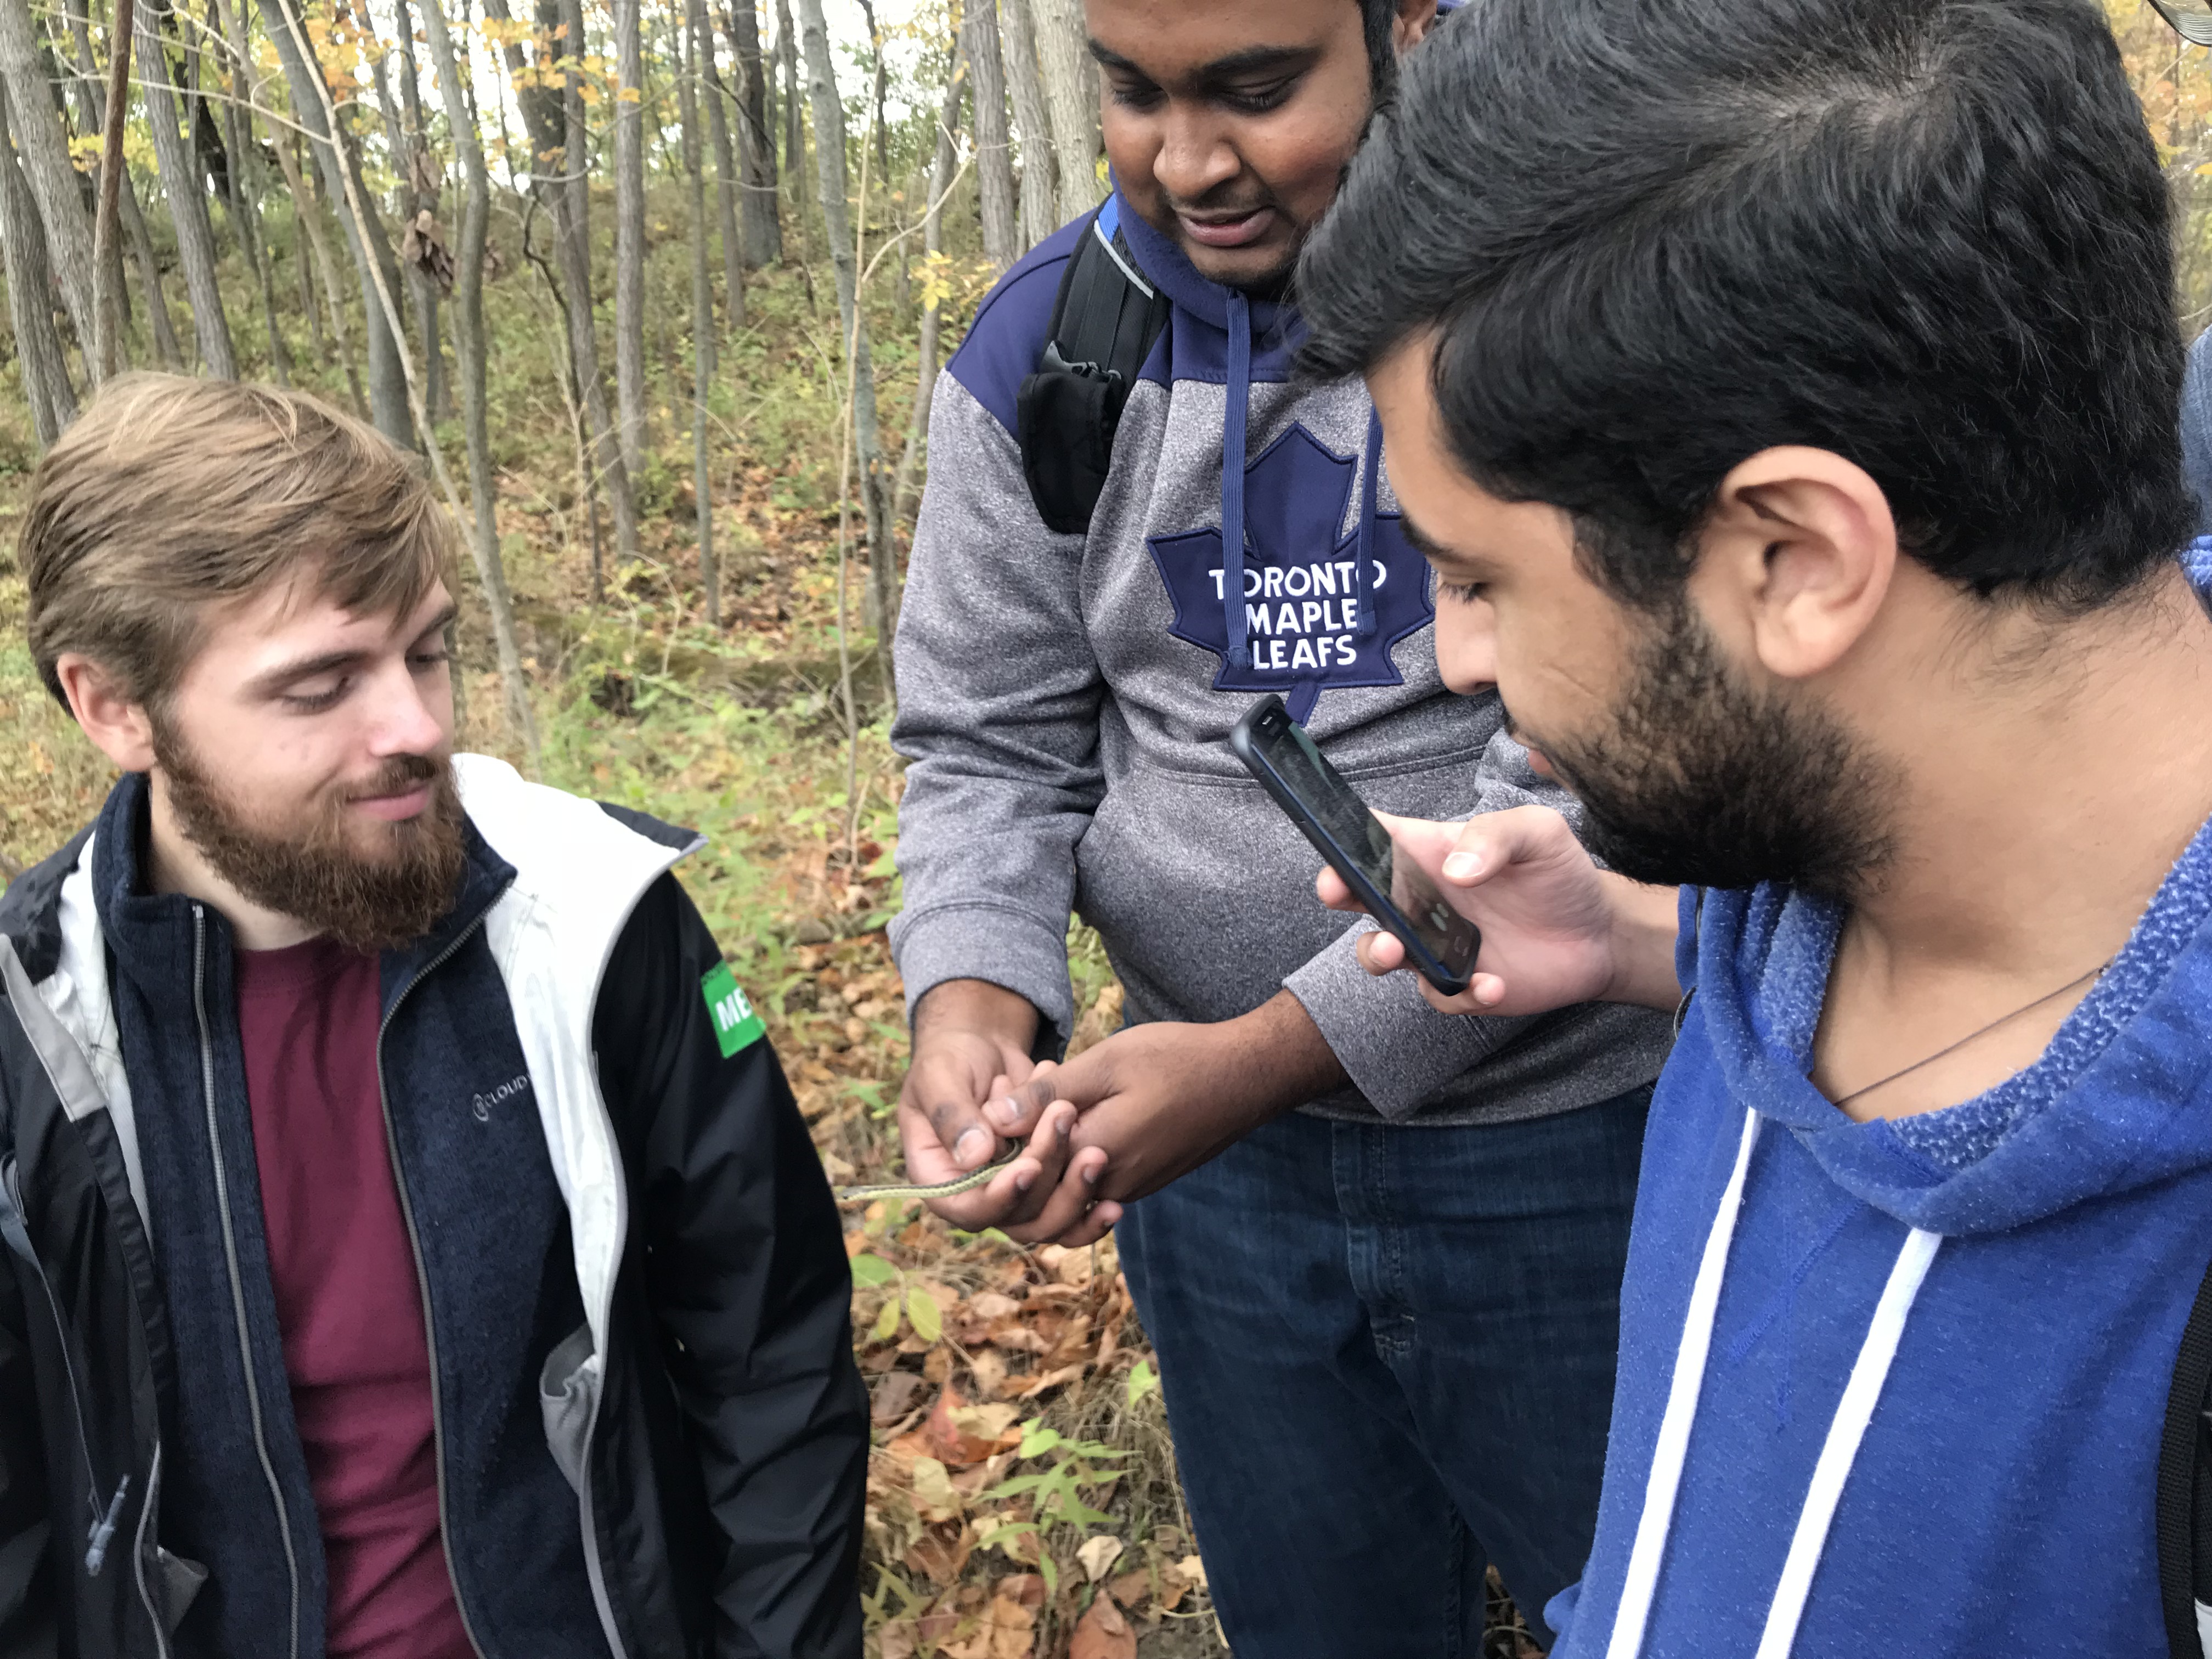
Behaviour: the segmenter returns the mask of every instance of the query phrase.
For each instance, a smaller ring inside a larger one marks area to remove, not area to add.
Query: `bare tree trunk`
[[[1060,222],[1066,222],[1093,209],[1101,198],[1097,176],[1097,163],[1101,147],[1097,96],[1087,70],[1089,60],[1083,0],[1032,0],[1045,96],[1052,123],[1058,161]]]
[[[281,135],[274,148],[294,206],[295,234],[304,235],[311,249],[330,320],[334,343],[356,411],[367,417],[368,407],[350,349],[342,301],[340,280],[336,263],[322,230],[317,203],[306,182],[291,144]],[[316,314],[311,293],[307,306],[311,322]],[[307,261],[301,260],[303,287],[307,275]]]
[[[430,213],[434,226],[441,182],[428,151],[409,0],[394,0],[397,40],[400,61],[402,110],[405,119],[405,148],[399,154],[403,161],[403,193],[408,200],[410,221],[419,224],[421,214]],[[441,342],[439,283],[412,263],[407,271],[408,288],[414,301],[423,374],[424,399],[433,423],[450,419],[451,405]]]
[[[694,369],[691,404],[696,526],[705,619],[711,629],[720,626],[719,574],[713,528],[711,476],[705,403],[716,374],[714,326],[708,246],[709,235],[699,118],[694,89],[696,72],[708,61],[713,44],[705,0],[685,0],[689,55],[694,73],[679,76],[683,152],[690,192]]]
[[[772,64],[765,58],[760,43],[761,13],[754,0],[726,0],[724,15],[726,30],[736,23],[738,5],[750,6],[754,13],[755,71],[762,91],[760,131],[765,137],[764,159],[770,184],[775,184],[780,175],[775,136],[781,129],[779,125],[781,104],[777,78]]]
[[[319,365],[331,362],[331,349],[325,334],[320,290],[313,275],[314,262],[307,252],[304,232],[295,222],[293,256],[299,306],[307,323],[311,356]],[[366,419],[365,404],[359,399],[357,380],[355,385],[356,410]],[[278,149],[283,153],[282,140]]]
[[[889,165],[884,108],[887,88],[887,64],[883,37],[875,14],[873,0],[859,0],[868,36],[872,65],[872,112],[871,139],[876,152],[875,176],[882,187],[888,189]]]
[[[49,12],[46,17],[46,46],[55,61],[66,61],[70,98],[76,106],[80,135],[101,136],[104,132],[104,88],[91,52],[85,0],[65,0],[68,35],[66,44],[54,14]],[[111,238],[102,254],[99,234],[97,195],[95,191],[94,230],[95,252],[102,258],[102,269],[95,276],[95,287],[104,284],[120,310],[120,322],[126,331],[131,323],[131,307],[120,237]],[[128,185],[127,170],[118,181],[118,204]]]
[[[780,215],[775,130],[772,112],[773,78],[762,56],[756,0],[739,0],[723,15],[736,61],[739,122],[738,150],[744,184],[743,210],[745,261],[753,269],[782,259],[783,250]]]
[[[593,434],[597,466],[609,500],[618,553],[626,562],[638,557],[637,525],[629,475],[612,422],[600,373],[592,294],[588,232],[589,140],[577,64],[583,50],[584,31],[581,0],[562,0],[562,14],[568,30],[562,52],[566,182],[556,205],[556,242],[562,263],[576,378]]]
[[[886,688],[891,684],[890,645],[897,605],[896,555],[890,536],[869,335],[859,303],[859,266],[846,200],[846,138],[842,107],[834,75],[821,0],[799,0],[808,71],[810,104],[815,128],[818,189],[836,279],[854,389],[853,416],[861,496],[867,526],[870,577],[869,610],[875,625],[878,662]]]
[[[617,87],[612,114],[616,228],[614,249],[615,342],[618,428],[623,459],[634,477],[641,471],[647,434],[643,271],[645,245],[641,0],[614,0]]]
[[[745,322],[745,256],[738,229],[738,203],[744,191],[744,178],[738,169],[730,129],[729,94],[719,69],[714,31],[708,22],[703,39],[703,49],[696,52],[704,80],[699,94],[706,106],[716,165],[716,198],[724,270],[728,325],[734,331]]]
[[[556,33],[566,27],[560,0],[538,0],[535,19],[541,43],[538,64],[526,61],[519,40],[503,36],[499,45],[531,143],[530,190],[544,203],[546,185],[554,181],[541,171],[554,165],[564,149],[562,94],[558,87],[549,84],[543,70],[561,54]],[[514,21],[507,0],[485,0],[486,16],[504,25]]]
[[[65,354],[53,321],[52,278],[36,206],[17,163],[9,131],[4,91],[0,89],[0,246],[4,246],[9,316],[22,368],[23,386],[40,445],[49,447],[76,413],[76,398],[69,379]]]
[[[1050,122],[1043,96],[1028,0],[1000,0],[1003,53],[1020,146],[1020,242],[1024,251],[1048,237],[1059,225],[1054,149]]]
[[[70,165],[64,126],[52,103],[46,75],[40,63],[35,27],[27,0],[0,0],[0,79],[10,100],[13,131],[17,151],[44,229],[46,247],[67,312],[92,376],[98,377],[97,345],[99,336],[93,230],[75,170]]]
[[[804,206],[805,138],[799,94],[799,46],[788,0],[776,0],[777,34],[776,54],[783,78],[783,176],[790,180],[802,243],[805,236],[805,216]]]
[[[940,352],[940,308],[933,294],[921,319],[916,391],[905,441],[891,493],[890,509],[894,520],[905,519],[918,483],[921,459],[925,451]],[[923,228],[925,258],[942,252],[942,203],[951,185],[957,157],[955,142],[964,82],[963,55],[956,42],[939,116],[928,181]]]
[[[574,353],[569,348],[568,301],[550,264],[534,246],[532,236],[536,198],[524,213],[520,244],[524,258],[539,273],[562,315],[555,358],[559,368],[565,408],[568,416],[578,488],[576,500],[587,512],[590,538],[590,587],[594,604],[604,597],[604,563],[598,488],[586,450],[586,418],[575,379]]]
[[[1014,185],[1008,141],[1007,104],[996,10],[992,0],[971,0],[962,23],[963,43],[969,63],[985,257],[1002,272],[1020,255]]]
[[[391,87],[387,52],[378,50],[368,52],[378,110],[382,120],[390,161],[397,178],[389,208],[398,225],[403,250],[415,220],[413,179],[415,150]],[[402,261],[403,300],[416,331],[418,361],[423,362],[427,385],[442,380],[441,364],[433,368],[436,354],[424,349],[426,340],[434,342],[434,335],[425,336],[425,329],[429,321],[422,301],[420,276],[410,261]]]
[[[489,180],[477,130],[465,105],[456,52],[440,0],[420,0],[428,47],[464,177],[464,198],[455,260],[454,316],[457,365],[460,372],[473,520],[471,549],[490,615],[509,719],[535,748],[535,740],[514,619],[498,540],[495,488],[489,441],[486,374],[488,342],[482,307],[483,273],[489,208]]]
[[[401,349],[378,299],[377,277],[395,293],[399,289],[397,262],[383,226],[374,213],[338,215],[362,289],[368,344],[368,390],[374,425],[396,443],[411,447],[415,439]],[[368,193],[359,177],[358,159],[343,131],[334,131],[325,108],[325,92],[319,64],[311,65],[304,52],[306,32],[288,0],[261,0],[265,33],[276,46],[285,75],[295,119],[306,131],[326,197],[344,203],[349,183],[367,205]]]
[[[126,167],[119,181],[118,204],[119,221],[143,285],[156,357],[163,369],[182,373],[185,362],[162,289],[161,270],[148,228],[137,200],[136,187]],[[69,21],[76,65],[80,109],[86,131],[105,135],[104,88],[93,54],[84,0],[70,0]]]
[[[291,358],[279,325],[273,267],[274,258],[261,219],[260,206],[266,194],[266,168],[255,139],[252,115],[258,78],[246,42],[242,14],[227,0],[210,0],[217,34],[223,46],[233,96],[222,100],[223,121],[234,169],[232,209],[240,240],[261,289],[271,370],[279,385],[290,385]]]
[[[116,0],[110,32],[112,47],[94,204],[93,246],[96,301],[97,334],[88,379],[98,383],[120,372],[125,361],[121,334],[125,314],[119,264],[112,264],[126,167],[124,151],[135,8],[133,0]],[[66,116],[57,96],[58,112]]]
[[[198,169],[188,141],[179,131],[179,113],[159,18],[149,4],[136,10],[136,38],[141,68],[140,87],[190,299],[200,368],[219,378],[236,380],[237,368],[218,280],[213,235]]]
[[[138,201],[136,187],[126,169],[120,184],[118,204],[120,222],[141,276],[156,355],[163,368],[181,373],[184,367],[183,351],[164,295],[159,263],[148,226]]]

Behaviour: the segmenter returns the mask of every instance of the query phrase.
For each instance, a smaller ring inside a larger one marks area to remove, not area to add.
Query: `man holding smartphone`
[[[1323,372],[1364,371],[1384,417],[1394,481],[1446,593],[1437,635],[1447,679],[1497,685],[1521,731],[1585,802],[1589,854],[1540,809],[1398,830],[1486,935],[1463,1011],[1530,1012],[1599,995],[1680,1011],[1681,1032],[1651,1109],[1623,1304],[1620,1375],[1597,1538],[1579,1589],[1547,1609],[1560,1659],[1677,1655],[2202,1656],[2212,1626],[2212,552],[2183,480],[2172,201],[2104,8],[2078,0],[1487,0],[1409,70],[1402,109],[1355,165],[1300,274]],[[1395,966],[1396,940],[1370,935],[1372,964]]]
[[[1571,1008],[1540,1019],[1436,1019],[1411,987],[1363,975],[1343,921],[1309,897],[1316,858],[1290,820],[1267,807],[1225,740],[1255,698],[1275,690],[1355,787],[1382,809],[1425,817],[1565,799],[1530,770],[1494,696],[1455,696],[1437,674],[1426,566],[1401,532],[1370,400],[1358,379],[1293,386],[1289,357],[1303,330],[1284,283],[1406,51],[1435,22],[1435,0],[1090,0],[1115,198],[1034,251],[988,298],[936,395],[926,493],[897,640],[898,744],[911,758],[898,848],[908,906],[892,932],[915,1020],[915,1060],[900,1099],[908,1176],[933,1183],[982,1167],[1018,1135],[1029,1143],[988,1186],[938,1205],[958,1224],[1079,1242],[1119,1221],[1122,1260],[1162,1370],[1186,1488],[1218,1607],[1242,1659],[1472,1652],[1482,1629],[1484,1565],[1493,1562],[1530,1617],[1577,1574],[1589,1543],[1613,1383],[1619,1288],[1648,1092],[1668,1041],[1664,1016],[1625,1007]],[[1166,314],[1147,356],[1115,385],[1127,394],[1087,529],[1048,528],[1034,420],[1064,281],[1077,263]],[[1064,1103],[1042,1115],[1010,1099],[1073,1025],[1065,935],[1072,908],[1099,928],[1126,991],[1131,1026],[1053,1074]]]

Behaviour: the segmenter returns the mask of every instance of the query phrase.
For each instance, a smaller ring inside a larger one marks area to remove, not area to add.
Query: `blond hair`
[[[408,614],[450,569],[454,532],[412,457],[364,423],[310,396],[267,386],[137,373],[109,381],[38,465],[17,551],[28,592],[29,649],[49,690],[62,697],[54,665],[64,653],[80,653],[100,665],[132,701],[160,708],[197,652],[207,610],[291,581],[356,615]]]

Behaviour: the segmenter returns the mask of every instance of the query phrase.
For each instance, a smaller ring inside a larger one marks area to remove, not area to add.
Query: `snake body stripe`
[[[983,1187],[994,1178],[1019,1148],[1018,1143],[999,1158],[963,1176],[939,1183],[924,1185],[899,1183],[840,1187],[834,1193],[839,1205],[865,1204],[881,1200],[929,1201],[956,1195]]]

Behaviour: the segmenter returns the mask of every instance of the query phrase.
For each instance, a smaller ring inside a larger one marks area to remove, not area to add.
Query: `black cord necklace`
[[[1834,1104],[1840,1109],[1850,1102],[1884,1087],[1948,1056],[1997,1027],[2100,976],[2112,964],[2110,957],[2066,984],[2050,991],[1971,1031],[1948,1045],[1897,1071],[1836,1099]]]

